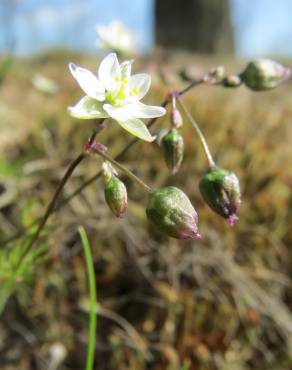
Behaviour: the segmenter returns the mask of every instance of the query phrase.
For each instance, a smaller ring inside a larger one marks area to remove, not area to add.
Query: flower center
[[[120,76],[116,76],[115,80],[118,82],[121,81],[120,87],[119,90],[115,91],[107,92],[106,95],[106,101],[110,104],[114,106],[123,106],[125,103],[128,95],[127,92],[127,88],[128,82],[129,82],[127,78],[123,78],[123,80]],[[132,92],[129,94],[133,95]]]

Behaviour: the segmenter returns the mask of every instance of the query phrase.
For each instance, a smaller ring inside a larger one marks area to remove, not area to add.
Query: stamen
[[[133,87],[130,93],[131,96],[134,96],[138,94],[139,92],[139,88],[138,87],[134,87],[134,89]]]

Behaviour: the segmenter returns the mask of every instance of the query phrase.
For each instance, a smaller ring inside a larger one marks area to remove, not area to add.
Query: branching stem
[[[57,188],[58,194],[55,193],[53,198],[49,205],[45,214],[42,219],[37,219],[28,226],[22,229],[11,237],[3,242],[6,243],[13,241],[20,237],[29,229],[37,224],[41,220],[42,225],[41,229],[38,233],[37,238],[44,227],[50,215],[58,211],[86,188],[100,177],[101,172],[99,171],[76,189],[75,191],[70,194],[59,203],[57,204],[58,197],[70,176],[66,180],[62,185],[61,189]],[[195,87],[202,84],[206,82],[204,78],[193,81],[185,88],[178,92],[178,96],[183,96]],[[116,160],[121,160],[124,156],[133,145],[138,142],[138,138],[134,138],[113,158]],[[149,128],[153,126],[159,118],[154,118],[150,120],[147,126]],[[166,98],[159,106],[166,107],[169,102],[169,98]],[[83,159],[83,156],[77,164],[78,166]],[[32,240],[30,244],[34,244],[36,240]],[[70,175],[71,175],[76,167],[73,167],[73,170]],[[71,164],[67,172],[71,168]],[[30,245],[28,249],[32,248]],[[74,162],[77,160],[78,156]],[[79,155],[83,155],[83,153]]]
[[[94,153],[100,156],[105,160],[109,162],[115,167],[119,170],[124,173],[130,178],[134,181],[142,188],[148,192],[152,191],[150,190],[152,189],[131,171],[127,168],[111,157],[99,149],[97,145],[95,148],[94,146]]]

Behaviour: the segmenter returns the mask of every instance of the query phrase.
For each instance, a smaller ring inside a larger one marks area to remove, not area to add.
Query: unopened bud
[[[106,161],[102,163],[102,175],[105,183],[109,182],[112,177],[114,176],[118,176],[118,173],[116,169],[112,166],[110,162]]]
[[[240,76],[236,75],[229,75],[231,76],[227,76],[223,79],[222,83],[224,87],[233,88],[235,88],[241,85],[242,84],[242,80]]]
[[[116,172],[109,163],[105,162],[103,165],[103,176],[105,183],[104,191],[105,199],[108,205],[111,210],[115,215],[117,217],[121,218],[125,216],[127,209],[128,204],[127,199],[127,191],[126,187],[122,181],[116,177]]]
[[[189,199],[184,192],[177,188],[169,186],[171,187],[166,187],[153,191],[150,193],[146,212],[148,219],[161,231],[172,237],[179,239],[202,239],[198,231],[198,216]]]
[[[183,80],[188,81],[192,81],[192,82],[196,81],[200,81],[203,77],[205,73],[204,70],[197,67],[192,66],[190,67],[185,67],[180,71],[180,75]]]
[[[167,165],[173,175],[177,172],[182,162],[184,154],[184,142],[183,138],[179,132],[175,129],[171,129],[163,138],[161,142],[162,147],[164,152],[164,157]]]
[[[180,111],[176,108],[175,108],[171,110],[171,114],[170,119],[171,117],[171,122],[175,128],[179,128],[182,127],[183,123],[182,115],[181,115]]]
[[[224,218],[228,220],[228,222],[232,227],[238,219],[237,214],[241,204],[241,197],[239,181],[236,175],[232,172],[216,167],[214,167],[207,172],[201,180],[199,185],[201,193],[204,199],[211,209]]]
[[[225,73],[225,69],[224,66],[213,67],[209,72],[209,76],[214,82],[219,81],[223,78]]]
[[[283,82],[289,79],[291,75],[291,70],[288,68],[272,60],[268,59],[258,59],[260,60],[253,61],[248,64],[246,68],[241,75],[242,80],[245,84],[248,87],[252,90],[258,91],[270,89],[275,88]]]

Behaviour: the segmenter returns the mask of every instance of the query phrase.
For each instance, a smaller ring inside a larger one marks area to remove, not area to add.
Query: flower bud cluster
[[[150,222],[167,235],[179,239],[201,239],[198,227],[198,215],[187,195],[181,190],[172,186],[164,187],[153,191],[144,183],[144,187],[149,193],[146,214]],[[213,211],[225,219],[231,227],[238,221],[238,214],[241,204],[241,196],[239,180],[233,172],[217,167],[214,162],[205,139],[200,129],[184,105],[183,101],[179,102],[196,129],[205,150],[211,168],[204,174],[199,184],[199,189],[204,200]],[[224,66],[210,70],[203,81],[213,84],[219,84],[225,87],[237,87],[244,83],[251,90],[259,91],[274,88],[290,77],[291,70],[269,59],[261,59],[249,63],[243,72],[237,75],[225,76]],[[180,167],[184,156],[184,140],[179,131],[183,124],[182,116],[176,105],[176,100],[180,96],[176,93],[171,94],[172,101],[170,115],[171,128],[159,135],[159,144],[161,145],[166,163],[172,174],[176,174]],[[118,177],[117,173],[110,163],[104,162],[102,171],[104,180],[104,191],[105,199],[112,212],[118,217],[123,217],[127,210],[127,190],[124,184]],[[91,145],[87,148],[88,152],[96,148]],[[134,179],[141,184],[140,180],[132,173]],[[98,147],[98,152],[104,152],[103,148]],[[130,171],[124,169],[126,173]]]

